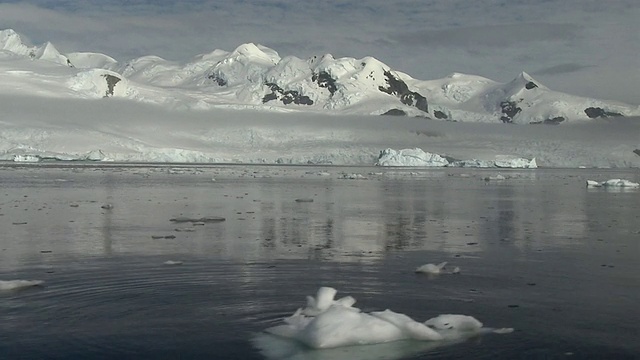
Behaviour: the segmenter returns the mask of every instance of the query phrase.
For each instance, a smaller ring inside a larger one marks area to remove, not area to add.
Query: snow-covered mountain
[[[640,115],[640,107],[614,102],[578,97],[550,90],[524,72],[508,83],[499,83],[483,77],[455,73],[443,79],[423,81],[393,69],[375,58],[335,58],[329,54],[303,59],[292,56],[281,57],[275,50],[256,44],[243,44],[231,52],[219,50],[196,56],[186,63],[172,62],[156,56],[145,56],[122,63],[104,54],[79,52],[62,55],[50,42],[40,46],[28,46],[14,30],[1,30],[0,35],[0,82],[10,85],[0,88],[0,93],[69,98],[90,98],[119,97],[147,103],[161,104],[173,109],[196,109],[225,108],[355,115],[401,115],[464,122],[515,123],[544,123],[551,124],[595,118]]]

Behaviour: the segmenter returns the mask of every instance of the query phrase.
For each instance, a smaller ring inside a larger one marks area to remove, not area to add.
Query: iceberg
[[[598,182],[593,180],[587,180],[586,183],[587,187],[593,188],[596,187],[621,188],[640,188],[640,183],[636,183],[628,180],[622,179],[610,179],[602,182]]]
[[[274,326],[266,329],[265,333],[302,344],[311,349],[330,349],[348,346],[382,344],[405,340],[434,342],[445,341],[457,341],[488,332],[507,333],[513,329],[502,329],[496,330],[483,327],[482,323],[473,317],[465,315],[449,314],[440,315],[424,322],[419,322],[406,315],[388,310],[366,313],[355,307],[355,299],[349,296],[335,300],[336,289],[329,287],[321,287],[315,297],[307,296],[307,306],[299,309],[292,315],[284,319],[284,324]]]

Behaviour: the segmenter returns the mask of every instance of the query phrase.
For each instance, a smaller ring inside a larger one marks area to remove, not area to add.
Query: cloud
[[[573,41],[578,37],[580,26],[570,24],[524,23],[522,24],[503,24],[453,28],[440,30],[425,30],[391,35],[391,38],[408,44],[435,47],[441,46],[448,47],[479,48],[504,48],[512,46],[526,46],[528,42],[543,41]]]
[[[559,74],[575,72],[583,69],[591,67],[590,65],[585,65],[574,63],[566,63],[552,66],[537,70],[532,72],[532,75],[555,75]]]
[[[329,53],[339,57],[356,57],[373,56],[393,67],[419,79],[433,79],[454,72],[473,73],[506,82],[521,71],[561,71],[570,91],[573,79],[581,83],[585,68],[555,67],[564,64],[616,65],[621,78],[639,68],[640,41],[637,20],[640,16],[640,4],[635,0],[619,0],[608,2],[597,0],[561,0],[517,1],[491,0],[439,0],[425,1],[403,0],[337,0],[315,1],[282,0],[23,0],[0,2],[0,28],[12,28],[27,36],[36,44],[51,40],[61,52],[88,51],[105,53],[121,61],[152,54],[171,60],[187,61],[197,54],[209,52],[217,48],[230,51],[245,42],[256,42],[273,48],[283,56],[305,57]],[[626,101],[640,99],[640,90],[636,87],[614,92]],[[594,90],[593,96],[612,96]]]

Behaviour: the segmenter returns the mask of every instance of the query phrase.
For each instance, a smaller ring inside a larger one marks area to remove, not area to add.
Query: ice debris
[[[299,309],[291,316],[284,319],[284,324],[271,327],[265,330],[266,333],[279,337],[294,340],[314,349],[327,349],[345,346],[382,344],[402,340],[434,341],[453,340],[459,340],[485,333],[508,333],[511,329],[494,329],[484,328],[481,322],[471,316],[452,314],[440,315],[424,322],[418,322],[406,315],[389,310],[366,313],[354,307],[355,299],[349,296],[335,300],[336,289],[329,287],[321,287],[315,297],[307,296],[307,306]]]
[[[40,286],[45,282],[41,280],[0,280],[0,291],[4,291],[15,290],[31,287]]]
[[[636,188],[640,187],[640,183],[635,183],[628,180],[622,179],[611,179],[603,182],[599,182],[592,180],[587,180],[586,183],[587,187],[617,187],[632,188]]]

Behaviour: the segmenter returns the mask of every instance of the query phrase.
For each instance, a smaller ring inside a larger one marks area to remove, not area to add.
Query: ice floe
[[[431,263],[423,265],[417,268],[416,268],[415,272],[417,273],[436,274],[440,274],[447,264],[447,262],[442,262],[438,264],[433,264]]]
[[[291,316],[284,319],[284,324],[271,327],[265,330],[266,333],[301,343],[312,349],[328,349],[347,346],[380,344],[404,340],[425,341],[431,342],[460,340],[485,333],[507,333],[512,329],[502,329],[496,330],[483,327],[482,323],[473,317],[465,315],[450,314],[440,315],[424,322],[418,322],[406,315],[389,310],[365,313],[354,307],[355,299],[349,296],[335,300],[336,289],[329,287],[321,287],[315,297],[307,296],[307,306],[299,309]]]
[[[41,280],[0,280],[0,291],[4,291],[15,290],[38,286],[40,286],[45,282]]]
[[[640,184],[628,180],[622,179],[610,179],[602,182],[598,182],[593,180],[587,180],[586,183],[587,187],[600,187],[623,188],[639,188]]]

